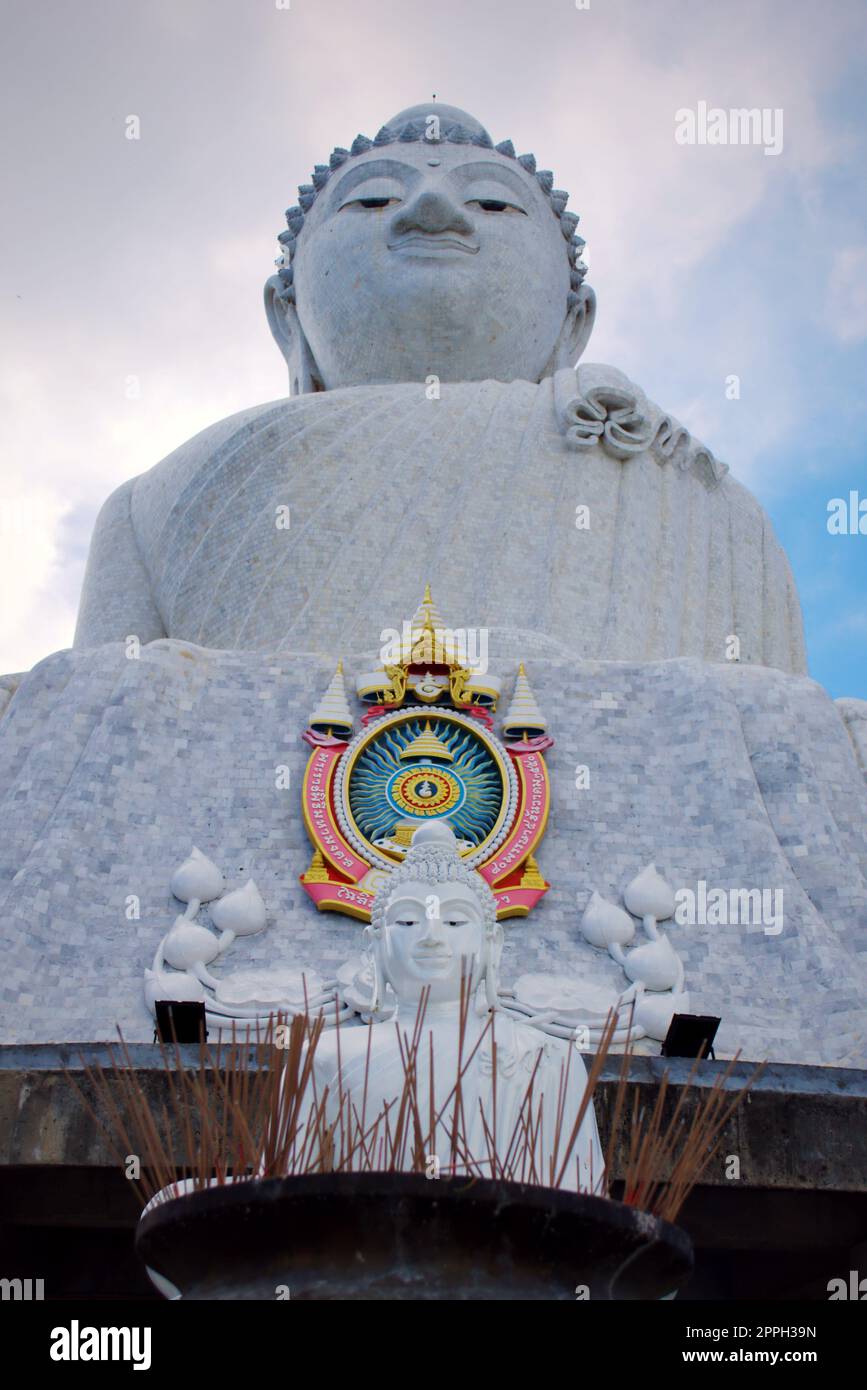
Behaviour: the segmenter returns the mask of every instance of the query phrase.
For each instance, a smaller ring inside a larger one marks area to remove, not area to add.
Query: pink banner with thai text
[[[541,752],[523,752],[514,762],[519,780],[520,789],[518,818],[508,837],[492,859],[478,869],[480,873],[491,886],[516,870],[534,849],[544,831],[549,805],[549,794],[547,770]]]
[[[316,748],[309,759],[305,774],[302,796],[305,817],[309,831],[325,856],[334,867],[354,881],[358,881],[368,872],[370,865],[360,858],[345,840],[336,823],[331,804],[331,786],[336,765],[345,745]]]

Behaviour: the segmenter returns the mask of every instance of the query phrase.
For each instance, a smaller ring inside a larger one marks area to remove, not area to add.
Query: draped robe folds
[[[806,669],[800,607],[786,558],[760,505],[711,455],[614,368],[587,366],[535,384],[522,381],[443,384],[436,400],[419,384],[356,387],[297,397],[250,409],[204,430],[147,473],[118,488],[103,508],[92,543],[75,644],[88,647],[134,634],[143,642],[169,635],[213,649],[368,651],[378,646],[383,628],[413,615],[426,581],[450,626],[488,630],[490,656],[644,660],[689,656],[717,663],[731,658],[730,637],[739,638],[739,660],[799,673]]]

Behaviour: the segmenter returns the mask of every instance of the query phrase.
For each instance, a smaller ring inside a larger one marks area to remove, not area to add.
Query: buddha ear
[[[577,294],[576,303],[569,307],[561,332],[550,361],[544,375],[548,376],[563,368],[571,368],[575,366],[586,348],[594,325],[596,312],[596,298],[594,290],[588,285],[582,285]]]
[[[272,335],[289,368],[290,395],[294,396],[324,389],[310,349],[300,323],[295,305],[284,298],[284,287],[278,276],[274,275],[266,281],[264,289],[265,312]]]
[[[492,930],[486,931],[485,948],[485,961],[484,976],[486,1003],[489,1010],[497,1009],[498,1005],[499,977],[499,968],[503,945],[503,927],[497,922]]]
[[[363,1017],[365,1022],[372,1023],[381,1012],[385,1001],[386,983],[381,956],[382,943],[381,934],[373,925],[367,925],[363,931],[363,940],[365,949],[369,955],[372,972],[372,994],[369,1013]]]

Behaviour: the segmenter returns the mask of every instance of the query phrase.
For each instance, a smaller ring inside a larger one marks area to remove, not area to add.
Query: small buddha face
[[[479,980],[484,938],[484,923],[481,905],[472,890],[466,884],[451,882],[433,886],[429,883],[406,881],[397,886],[387,905],[384,918],[383,966],[387,978],[400,1002],[417,1002],[423,990],[429,987],[432,1004],[460,1000],[462,974],[475,986]]]
[[[538,183],[517,162],[486,148],[421,140],[387,146],[350,159],[319,194],[303,225],[293,263],[298,318],[322,383],[328,389],[352,385],[423,380],[433,373],[441,380],[540,380],[565,327],[570,276],[567,250],[557,217]]]

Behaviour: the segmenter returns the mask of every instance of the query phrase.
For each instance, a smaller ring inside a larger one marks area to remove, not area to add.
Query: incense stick
[[[549,1153],[545,1154],[545,1093],[539,1089],[540,1048],[508,1136],[499,1133],[496,1024],[493,1013],[470,1050],[466,1044],[471,991],[462,986],[458,1021],[456,1074],[442,1104],[436,1104],[433,1035],[424,1028],[429,991],[424,991],[410,1030],[395,1023],[402,1078],[397,1094],[369,1117],[373,1029],[368,1034],[359,1108],[342,1083],[340,1023],[336,1022],[337,1093],[318,1088],[314,1065],[325,1017],[275,1015],[213,1047],[200,1043],[197,1065],[188,1066],[176,1041],[172,1049],[159,1044],[166,1098],[156,1104],[143,1087],[120,1031],[118,1052],[109,1044],[109,1067],[81,1065],[95,1104],[67,1071],[67,1077],[119,1163],[134,1155],[141,1159],[141,1174],[135,1184],[143,1204],[162,1191],[199,1190],[249,1177],[272,1177],[328,1172],[427,1172],[429,1159],[447,1149],[446,1175],[493,1178],[559,1190],[580,1159],[578,1136],[591,1108],[619,1022],[610,1011],[590,1064],[581,1101],[567,1134],[565,1120],[572,1054],[561,1063]],[[642,1103],[637,1085],[628,1108],[632,1051],[627,1044],[614,1092],[603,1174],[590,1173],[590,1190],[610,1198],[615,1151],[626,1144],[622,1202],[672,1222],[718,1150],[727,1124],[763,1067],[757,1067],[742,1087],[730,1087],[739,1053],[705,1090],[697,1085],[698,1058],[667,1117],[670,1077],[665,1071],[652,1106]],[[482,1148],[474,1153],[469,1137],[463,1081],[481,1045],[489,1038],[493,1063],[490,1115],[479,1098]],[[420,1103],[419,1057],[427,1054],[427,1104]]]

